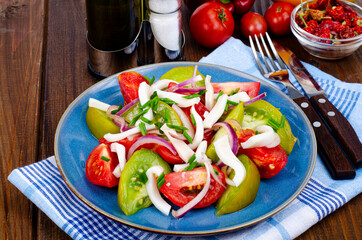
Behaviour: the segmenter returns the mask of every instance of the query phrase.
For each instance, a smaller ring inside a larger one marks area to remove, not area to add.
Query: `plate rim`
[[[224,66],[206,63],[188,61],[176,62],[167,62],[151,64],[128,69],[111,75],[86,89],[71,102],[64,112],[57,125],[54,141],[54,154],[57,166],[63,179],[72,192],[83,202],[91,208],[101,214],[113,220],[131,227],[150,232],[163,234],[183,236],[201,236],[219,234],[238,230],[253,225],[266,219],[276,214],[290,204],[303,190],[311,177],[315,167],[317,156],[317,147],[315,133],[307,117],[294,101],[277,88],[265,80],[256,77],[245,72]],[[59,154],[57,143],[59,142],[59,135],[60,129],[73,106],[77,104],[86,94],[95,88],[113,80],[117,76],[121,73],[131,71],[146,70],[149,68],[156,68],[159,66],[190,66],[195,65],[217,68],[223,71],[234,73],[239,76],[243,75],[249,80],[260,82],[273,89],[286,97],[282,100],[288,100],[297,110],[302,115],[304,122],[307,122],[308,129],[311,134],[313,152],[307,173],[302,183],[289,199],[285,201],[280,205],[271,211],[261,216],[243,224],[238,224],[228,227],[218,229],[195,231],[188,231],[162,230],[152,227],[148,227],[122,219],[118,218],[94,205],[78,192],[74,185],[69,180],[65,174],[60,161],[58,158]]]

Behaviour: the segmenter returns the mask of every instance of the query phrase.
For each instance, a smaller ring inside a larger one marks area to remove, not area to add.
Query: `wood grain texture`
[[[30,239],[34,237],[33,225],[36,219],[34,217],[37,210],[32,203],[13,186],[8,182],[7,177],[13,169],[22,166],[35,162],[37,158],[39,121],[39,111],[41,76],[41,62],[43,45],[44,1],[40,0],[34,0],[28,1],[21,0],[17,1],[0,1],[0,64],[1,68],[0,75],[0,140],[1,144],[0,151],[0,182],[0,239]]]
[[[85,12],[85,0],[70,1],[46,0],[0,0],[0,97],[1,101],[0,110],[0,138],[1,142],[0,151],[2,158],[0,162],[1,185],[0,194],[0,239],[22,239],[26,240],[35,239],[71,239],[67,235],[13,186],[6,179],[12,169],[32,163],[54,154],[53,149],[55,131],[60,117],[71,102],[81,93],[97,81],[87,70],[87,60]],[[358,239],[361,234],[361,206],[362,199],[361,194],[324,219],[298,238],[302,240],[311,239]],[[321,60],[311,56],[302,48],[293,36],[277,38],[280,42],[290,48],[301,60],[312,64],[324,71],[346,82],[362,82],[362,70],[360,66],[362,59],[362,48],[352,55],[339,61],[331,61]],[[205,48],[199,45],[192,39],[188,27],[190,13],[183,5],[183,28],[186,37],[185,56],[187,61],[199,61],[201,57],[209,54],[213,49]],[[131,68],[136,66],[136,58],[134,54],[131,59],[124,59],[121,65],[120,71]],[[162,48],[155,42],[155,62],[167,61]],[[233,36],[239,38],[238,22]],[[356,0],[358,4],[362,5],[362,0]]]

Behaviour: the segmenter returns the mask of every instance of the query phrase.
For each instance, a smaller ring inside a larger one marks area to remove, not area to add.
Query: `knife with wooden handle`
[[[356,133],[348,121],[343,115],[327,98],[326,92],[322,89],[295,55],[295,54],[285,47],[275,42],[274,43],[275,47],[281,57],[288,66],[291,71],[304,90],[313,106],[327,124],[333,135],[337,140],[343,150],[356,167],[360,167],[362,163],[362,145]]]

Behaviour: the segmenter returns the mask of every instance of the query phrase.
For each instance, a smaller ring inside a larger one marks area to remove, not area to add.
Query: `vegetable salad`
[[[201,74],[196,67],[180,67],[172,69],[157,80],[134,72],[124,72],[117,77],[124,100],[124,105],[112,106],[94,99],[90,98],[86,119],[88,127],[94,136],[99,139],[99,145],[90,153],[86,165],[86,175],[89,181],[99,186],[112,187],[118,186],[118,203],[125,215],[132,215],[144,208],[153,205],[165,215],[171,214],[177,218],[181,218],[193,208],[202,208],[214,204],[216,215],[228,214],[240,210],[253,202],[259,189],[260,179],[273,177],[281,171],[287,162],[287,155],[291,153],[296,139],[293,135],[286,117],[274,106],[263,100],[267,93],[259,93],[260,82],[238,82],[212,83],[212,76]],[[191,73],[192,78],[185,78],[185,72]]]

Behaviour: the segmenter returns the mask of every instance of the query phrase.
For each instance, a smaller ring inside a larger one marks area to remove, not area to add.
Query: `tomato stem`
[[[218,16],[217,16],[221,21],[223,26],[226,28],[226,26],[224,22],[224,21],[228,21],[227,20],[225,12],[225,9],[223,8],[222,7],[220,11],[220,9],[215,9],[216,12],[218,12]]]

